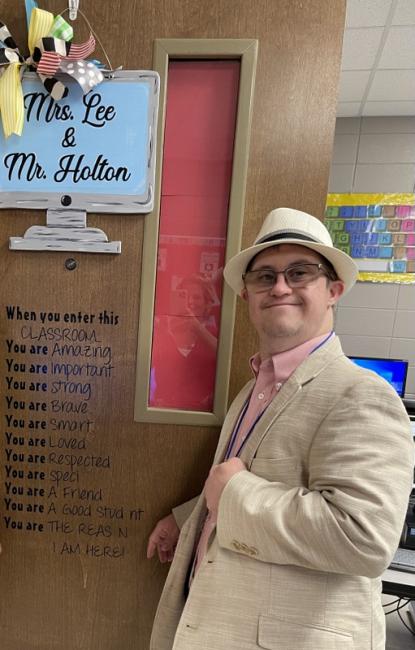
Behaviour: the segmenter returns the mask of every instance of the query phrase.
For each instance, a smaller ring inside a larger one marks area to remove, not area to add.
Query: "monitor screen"
[[[404,397],[408,365],[408,361],[404,360],[364,357],[350,356],[349,358],[355,363],[360,366],[366,368],[375,372],[385,379],[397,392],[400,397]]]
[[[156,136],[160,80],[157,72],[140,70],[116,70],[86,95],[75,79],[65,75],[65,83],[69,92],[67,97],[55,103],[49,95],[37,73],[26,72],[22,78],[25,112],[22,136],[12,135],[7,140],[0,131],[0,208],[12,207],[30,209],[62,209],[62,205],[95,213],[147,213],[152,211],[154,202]],[[62,204],[62,194],[70,201]],[[84,76],[93,76],[91,71]]]

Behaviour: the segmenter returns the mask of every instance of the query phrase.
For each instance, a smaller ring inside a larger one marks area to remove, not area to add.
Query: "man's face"
[[[243,290],[242,296],[248,303],[250,318],[259,336],[261,352],[268,354],[289,349],[331,330],[333,323],[332,307],[343,293],[344,285],[342,281],[329,281],[325,275],[319,276],[309,284],[303,287],[289,288],[283,274],[277,276],[277,280],[272,288],[256,294],[251,288]],[[316,252],[299,245],[283,244],[269,248],[257,255],[250,270],[269,269],[280,271],[292,265],[300,263],[320,263],[325,261]]]

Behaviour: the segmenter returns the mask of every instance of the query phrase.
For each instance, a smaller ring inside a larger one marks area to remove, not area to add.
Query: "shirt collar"
[[[261,361],[260,353],[256,353],[250,360],[250,366],[255,377],[257,377],[260,370],[269,371],[273,369],[275,381],[282,382],[286,381],[301,363],[315,350],[334,336],[334,332],[332,331],[309,340],[289,350],[275,354]]]

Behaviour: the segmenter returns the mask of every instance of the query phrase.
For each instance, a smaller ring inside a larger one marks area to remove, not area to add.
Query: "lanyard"
[[[313,353],[321,347],[331,338],[334,333],[334,330],[332,330],[322,342],[318,344],[315,348],[313,348],[309,354],[311,354]]]
[[[229,459],[239,431],[249,405],[252,394],[252,392],[247,399],[241,411],[231,436],[224,459],[225,461]],[[235,455],[236,457],[240,456],[243,448],[263,414],[271,402],[271,400],[264,409],[257,417],[249,429],[245,437]],[[313,353],[321,347],[334,335],[333,329],[315,348],[311,350],[309,354]]]
[[[226,453],[224,459],[225,461],[229,459],[239,431],[241,425],[249,405],[250,400],[251,396],[249,396],[246,401],[242,409],[228,445]],[[249,438],[253,430],[262,416],[265,411],[267,407],[257,416],[257,417],[251,426],[235,455],[236,457],[240,456],[240,455],[245,444]]]

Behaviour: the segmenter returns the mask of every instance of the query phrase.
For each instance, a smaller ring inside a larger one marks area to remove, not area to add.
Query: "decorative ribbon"
[[[60,15],[55,18],[52,13],[34,7],[31,12],[28,37],[30,56],[25,60],[20,53],[18,48],[6,25],[0,22],[0,109],[4,132],[6,139],[12,134],[21,135],[24,121],[24,101],[21,80],[21,66],[30,66],[36,70],[45,88],[52,98],[57,101],[67,96],[68,90],[64,83],[55,77],[58,72],[63,73],[75,79],[85,94],[103,80],[103,74],[93,62],[83,60],[95,50],[95,40],[92,33],[86,43],[76,44],[70,42],[73,36],[73,29]]]
[[[36,0],[25,0],[26,17],[27,23],[27,30],[29,30],[30,20],[33,9],[38,7]]]

